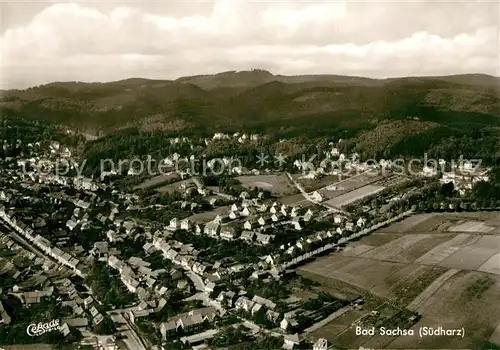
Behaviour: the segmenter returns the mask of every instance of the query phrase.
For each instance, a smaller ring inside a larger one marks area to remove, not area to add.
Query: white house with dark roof
[[[274,222],[276,222],[280,221],[280,217],[279,215],[275,213],[276,214],[272,214],[271,216],[271,220]]]
[[[271,235],[258,233],[256,235],[256,242],[262,245],[266,245],[269,244],[274,237],[274,235]]]
[[[334,216],[334,222],[335,224],[339,224],[343,222],[344,221],[344,217],[338,214]]]
[[[263,298],[257,295],[255,295],[251,300],[262,305],[271,310],[273,310],[276,308],[276,304],[270,300],[265,298]]]
[[[266,225],[266,219],[265,221],[264,217],[260,216],[262,217],[259,217],[258,221],[257,221],[259,225],[264,226]]]
[[[165,253],[165,257],[171,261],[175,261],[174,260],[177,256],[178,255],[177,251],[174,250],[174,249],[170,249]]]
[[[296,311],[294,310],[284,314],[284,316],[281,322],[280,323],[280,328],[284,330],[286,330],[292,327],[298,326],[298,322],[296,320]]]
[[[66,222],[66,227],[68,227],[71,232],[77,225],[77,223],[71,219]]]
[[[277,322],[279,317],[279,313],[271,310],[267,310],[266,314],[266,318],[273,323],[275,323]]]
[[[292,334],[294,335],[286,334],[284,337],[284,341],[283,348],[289,350],[293,349],[295,346],[300,344],[300,339],[298,333]]]
[[[254,210],[253,209],[249,207],[245,207],[241,212],[240,210],[240,216],[247,217],[254,214]]]
[[[172,218],[169,223],[169,227],[170,229],[174,229],[175,230],[179,228],[180,222],[177,218]]]
[[[250,220],[246,220],[243,225],[243,228],[246,230],[252,230],[254,228],[255,224],[254,222]]]
[[[125,221],[122,223],[122,227],[125,229],[126,233],[126,234],[130,234],[135,228],[136,227],[136,223],[132,221]]]
[[[328,350],[328,341],[324,338],[320,338],[314,343],[313,347],[313,350]]]
[[[296,218],[294,218],[291,222],[291,223],[295,230],[302,230],[302,224],[301,226],[300,221]]]
[[[287,209],[288,208],[284,205],[283,204],[280,210],[280,213],[284,216],[286,217],[288,214]]]
[[[207,223],[206,222],[204,229],[204,234],[206,234],[213,237],[217,236],[221,224],[215,221],[211,221]]]
[[[194,232],[197,234],[201,234],[202,230],[201,226],[198,224],[197,223],[194,227]]]
[[[308,211],[304,214],[303,219],[306,222],[310,221],[312,219],[313,215],[313,214],[312,210],[308,209]]]
[[[261,204],[258,208],[257,210],[262,213],[267,211],[268,210],[268,206],[265,204]]]
[[[239,198],[244,199],[246,199],[250,197],[249,193],[246,191],[242,191],[239,196]]]
[[[180,228],[183,230],[189,230],[191,228],[191,224],[189,219],[185,218],[186,219],[181,220],[180,224]]]

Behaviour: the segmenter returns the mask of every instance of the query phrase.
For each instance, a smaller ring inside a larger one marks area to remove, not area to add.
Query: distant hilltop
[[[449,126],[458,124],[498,126],[500,103],[498,98],[500,91],[500,78],[482,74],[472,74],[430,77],[411,77],[380,79],[338,75],[297,75],[293,76],[275,75],[265,70],[256,69],[244,71],[231,71],[214,74],[184,77],[173,80],[161,80],[134,78],[105,83],[56,82],[23,90],[3,90],[0,104],[3,114],[56,123],[93,134],[103,130],[107,132],[133,126],[143,130],[156,130],[179,132],[188,130],[214,132],[235,131],[262,132],[282,129],[311,130],[345,129],[347,133],[371,129],[384,120],[398,120],[411,118],[420,129],[428,123]]]

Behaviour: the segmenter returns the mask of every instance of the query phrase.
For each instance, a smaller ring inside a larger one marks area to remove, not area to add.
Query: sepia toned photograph
[[[113,1],[1,0],[0,13],[0,350],[251,350],[500,349],[500,2],[496,0],[268,0],[151,0]]]

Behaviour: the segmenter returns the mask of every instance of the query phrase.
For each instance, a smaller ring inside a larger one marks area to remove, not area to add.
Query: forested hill
[[[415,77],[384,79],[328,75],[280,76],[261,70],[252,70],[180,78],[176,80],[155,80],[136,78],[107,83],[58,82],[22,90],[3,91],[0,103],[2,115],[18,116],[28,120],[51,122],[94,134],[100,131],[110,134],[116,130],[131,127],[142,133],[161,132],[206,135],[216,132],[264,132],[282,137],[325,137],[333,135],[353,140],[358,147],[379,155],[390,154],[395,146],[406,152],[419,151],[447,139],[460,140],[446,143],[443,147],[457,142],[459,147],[479,140],[498,146],[496,135],[500,134],[500,78],[478,74],[437,77]],[[484,147],[480,141],[477,148]]]

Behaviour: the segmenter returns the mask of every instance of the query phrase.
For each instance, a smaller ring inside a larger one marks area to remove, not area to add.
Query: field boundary
[[[460,271],[462,271],[458,269],[450,269],[444,273],[436,279],[420,294],[406,307],[411,311],[416,311],[440,288],[444,285],[443,284]]]

